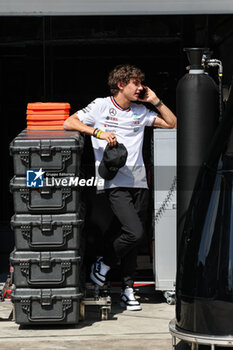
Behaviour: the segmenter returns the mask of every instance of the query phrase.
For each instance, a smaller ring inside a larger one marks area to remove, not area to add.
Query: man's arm
[[[76,114],[74,114],[67,118],[63,125],[64,129],[67,130],[76,130],[82,133],[92,136],[95,129],[94,127],[90,126],[87,125],[81,122]],[[111,146],[115,146],[117,142],[116,136],[111,132],[105,132],[103,131],[100,135],[99,139],[104,140],[106,140],[109,144]]]
[[[159,116],[158,114],[154,121],[153,126],[154,127],[168,128],[172,129],[177,127],[177,122],[176,117],[173,113],[166,105],[162,103],[159,107],[157,107],[158,110],[160,114]]]
[[[176,128],[176,117],[172,111],[162,102],[157,108],[160,114],[155,119],[153,125],[154,127],[167,128]],[[143,99],[139,99],[139,101],[146,102],[148,102],[155,106],[159,103],[160,99],[157,96],[154,91],[153,91],[148,87],[146,87],[147,90]]]

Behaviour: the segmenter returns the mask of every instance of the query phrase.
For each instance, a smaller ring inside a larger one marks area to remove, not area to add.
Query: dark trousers
[[[137,260],[137,248],[143,238],[148,206],[148,202],[149,194],[148,189],[116,187],[116,188],[106,190],[106,193],[109,199],[111,207],[120,225],[120,231],[116,221],[116,220],[113,221],[109,230],[105,237],[104,255],[103,257],[104,263],[112,267],[116,264],[117,260],[121,259],[121,268],[123,287],[123,289],[126,285],[132,288],[133,286]]]

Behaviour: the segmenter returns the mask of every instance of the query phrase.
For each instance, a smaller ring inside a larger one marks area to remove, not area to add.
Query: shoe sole
[[[102,286],[100,287],[104,286],[104,282],[102,282],[96,278],[94,274],[93,273],[92,271],[90,274],[90,276],[91,280],[96,284],[99,286]]]
[[[129,311],[138,311],[142,310],[141,306],[139,305],[130,306],[125,304],[126,303],[120,302],[120,306],[124,308]]]

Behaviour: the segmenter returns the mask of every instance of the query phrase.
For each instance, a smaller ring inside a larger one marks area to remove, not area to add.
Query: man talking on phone
[[[110,203],[111,207],[121,226],[120,234],[114,237],[110,232],[105,238],[105,248],[103,256],[98,258],[96,262],[92,265],[90,277],[92,281],[100,286],[104,285],[108,271],[115,265],[117,260],[121,259],[122,288],[120,304],[126,309],[134,311],[141,310],[141,305],[134,295],[133,288],[137,257],[137,249],[143,237],[148,195],[148,188],[144,163],[142,153],[144,130],[145,126],[164,128],[176,128],[176,118],[173,113],[148,86],[142,84],[145,78],[144,73],[138,68],[128,64],[116,66],[109,75],[108,82],[112,96],[96,99],[85,108],[78,111],[65,121],[64,126],[65,130],[76,130],[92,136],[92,143],[94,151],[97,175],[105,179],[104,188]],[[148,109],[137,101],[149,103],[156,107],[158,113]]]

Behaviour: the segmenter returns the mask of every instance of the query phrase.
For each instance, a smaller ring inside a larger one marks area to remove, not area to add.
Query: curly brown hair
[[[145,80],[145,75],[140,69],[135,66],[129,64],[125,64],[123,65],[119,65],[114,68],[110,73],[108,79],[108,84],[110,88],[111,93],[114,95],[118,94],[119,89],[117,85],[118,82],[122,82],[126,85],[128,84],[131,78],[135,78],[140,80],[141,81]]]

